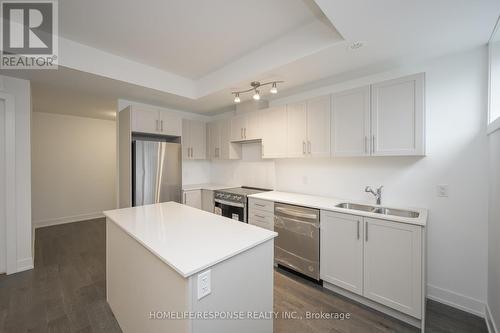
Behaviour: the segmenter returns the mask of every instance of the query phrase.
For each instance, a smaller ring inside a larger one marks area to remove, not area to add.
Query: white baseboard
[[[29,258],[26,258],[18,260],[17,265],[17,271],[18,273],[24,271],[29,270],[34,268],[33,259],[32,257],[27,257]]]
[[[427,298],[450,306],[473,314],[481,317],[485,319],[485,306],[484,302],[452,291],[441,288],[431,285],[427,285]]]
[[[485,317],[488,330],[489,333],[500,333],[497,329],[497,326],[492,315],[488,304],[486,304],[486,319]]]
[[[96,212],[94,213],[84,214],[72,216],[56,218],[54,219],[50,219],[35,221],[33,221],[33,225],[35,229],[38,228],[43,227],[63,224],[82,221],[87,220],[95,219],[104,217],[104,215],[100,212]]]

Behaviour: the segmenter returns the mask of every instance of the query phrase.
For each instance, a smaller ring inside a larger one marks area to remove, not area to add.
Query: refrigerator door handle
[[[160,201],[161,189],[162,180],[163,164],[164,147],[164,143],[159,143],[156,156],[157,160],[156,176],[155,193],[155,203],[159,203]]]

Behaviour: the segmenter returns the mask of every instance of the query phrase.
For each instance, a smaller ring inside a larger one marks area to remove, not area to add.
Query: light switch
[[[440,197],[448,197],[449,193],[449,191],[448,184],[441,184],[437,185],[437,196]]]
[[[198,284],[198,290],[197,294],[198,296],[198,300],[210,294],[211,292],[211,269],[206,271],[198,274],[197,282]]]

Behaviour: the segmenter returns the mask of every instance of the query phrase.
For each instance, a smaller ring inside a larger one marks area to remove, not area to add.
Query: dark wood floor
[[[121,332],[119,327],[105,299],[105,223],[102,219],[37,229],[35,245],[36,249],[35,269],[8,276],[0,275],[0,332]],[[275,311],[295,311],[299,314],[309,311],[318,312],[342,312],[351,314],[350,320],[308,320],[280,319],[275,321],[274,329],[275,333],[364,332],[417,332],[419,330],[358,304],[284,271],[278,269],[275,274]],[[480,318],[429,300],[427,312],[427,332],[487,332],[484,320]]]

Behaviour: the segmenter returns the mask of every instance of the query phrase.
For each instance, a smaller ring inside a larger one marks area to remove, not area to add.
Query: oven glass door
[[[215,206],[214,210],[216,214],[224,216],[238,221],[245,222],[246,216],[245,212],[245,208],[243,205],[235,203],[224,202],[221,200],[216,199],[215,202]]]

